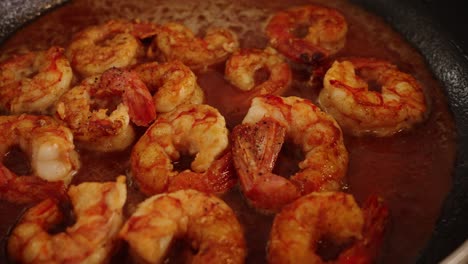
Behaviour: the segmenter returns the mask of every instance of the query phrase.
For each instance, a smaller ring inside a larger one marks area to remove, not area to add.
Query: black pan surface
[[[431,238],[419,258],[418,263],[437,263],[447,256],[468,238],[468,30],[463,29],[468,23],[468,18],[463,18],[466,9],[462,1],[452,0],[445,1],[437,0],[408,1],[402,0],[351,0],[357,4],[382,17],[399,32],[423,54],[435,76],[443,85],[456,124],[458,136],[457,153],[457,159],[453,175],[453,187],[446,199]],[[50,9],[62,4],[68,0],[1,0],[0,5],[0,43],[21,26]]]

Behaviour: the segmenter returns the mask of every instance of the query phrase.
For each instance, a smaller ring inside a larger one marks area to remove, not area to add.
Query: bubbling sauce
[[[387,201],[391,212],[391,221],[379,263],[413,263],[429,238],[440,210],[441,204],[451,185],[451,177],[455,156],[455,127],[439,83],[433,77],[420,54],[379,18],[343,0],[311,1],[302,0],[286,1],[231,1],[225,0],[193,1],[171,0],[164,1],[76,0],[46,14],[24,27],[2,45],[0,54],[23,49],[45,49],[53,45],[67,46],[73,34],[87,26],[104,22],[116,18],[145,20],[160,23],[171,21],[181,22],[196,32],[202,32],[211,26],[227,27],[238,33],[242,48],[264,48],[268,41],[263,29],[270,15],[281,9],[312,2],[334,7],[343,13],[349,25],[346,47],[334,57],[351,56],[369,56],[387,60],[399,66],[401,70],[411,74],[422,83],[430,105],[430,111],[426,121],[410,131],[387,138],[363,137],[358,138],[345,135],[345,143],[350,155],[346,191],[354,195],[361,204],[369,194],[378,194]],[[205,90],[207,103],[217,108],[225,116],[229,129],[240,123],[248,108],[251,94],[241,92],[224,80],[224,64],[214,66],[203,72],[196,72],[199,84]],[[265,263],[266,247],[273,217],[258,213],[247,205],[239,190],[235,188],[221,197],[234,209],[244,229],[248,247],[247,263]],[[80,149],[82,168],[73,180],[72,185],[87,181],[113,181],[118,174],[128,174],[130,149],[117,153],[102,154]],[[321,86],[309,83],[310,70],[302,66],[293,65],[294,82],[284,95],[295,95],[315,101]],[[1,201],[0,205],[1,259],[7,259],[5,247],[9,231],[28,206],[20,206]],[[298,155],[294,146],[287,146],[282,152],[276,170],[284,174],[293,173],[297,168],[295,162]],[[125,213],[128,217],[145,197],[129,179],[128,198],[125,208]],[[116,254],[112,263],[131,263],[125,244]]]

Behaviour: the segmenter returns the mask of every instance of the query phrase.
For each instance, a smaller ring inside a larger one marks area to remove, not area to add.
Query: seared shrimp
[[[288,64],[279,56],[275,50],[271,48],[264,49],[266,50],[250,49],[244,49],[234,53],[226,63],[225,74],[228,81],[235,86],[244,91],[257,90],[259,94],[277,94],[282,92],[290,85],[292,78],[291,70]],[[269,78],[258,85],[255,74],[261,70],[266,70]]]
[[[424,93],[420,84],[414,77],[398,70],[396,66],[384,61],[367,58],[356,58],[340,62],[335,61],[324,77],[324,87],[319,96],[319,101],[324,110],[333,115],[344,130],[352,135],[361,136],[367,134],[372,134],[378,136],[390,136],[400,131],[409,129],[424,120],[427,109]],[[368,82],[375,82],[381,87],[381,91],[374,91],[369,88]]]
[[[201,104],[204,97],[200,87],[199,88],[195,74],[189,68],[179,61],[172,61],[165,63],[159,64],[155,62],[140,65],[133,69],[152,92],[154,92],[153,98],[157,112],[169,112],[175,109],[178,105],[189,102]],[[199,89],[202,93],[202,97],[196,95]],[[191,100],[191,98],[195,98],[195,100]]]
[[[339,246],[350,244],[333,262],[340,263],[373,263],[377,258],[383,239],[389,212],[386,206],[376,197],[371,197],[361,210],[351,195],[339,192],[328,192],[326,193],[312,193],[303,197],[288,205],[275,217],[270,235],[267,257],[269,263],[327,263],[317,252],[317,248],[321,239],[326,239],[334,245]]]
[[[189,104],[180,106],[173,111],[159,116],[134,146],[131,156],[131,172],[142,191],[149,195],[166,191],[174,178],[189,177],[198,181],[191,186],[194,188],[205,181],[207,185],[201,191],[218,192],[226,191],[218,189],[218,186],[232,187],[236,182],[229,164],[230,160],[228,156],[218,159],[228,147],[228,131],[226,127],[224,117],[213,107],[206,105],[193,105]],[[180,173],[174,170],[172,162],[178,161],[181,155],[196,155],[191,165],[191,171],[187,170]],[[184,179],[177,179],[174,184],[188,186]],[[174,185],[173,189],[181,189]]]
[[[44,199],[48,197],[61,198],[67,186],[80,166],[78,155],[74,148],[72,132],[67,128],[59,125],[56,121],[49,117],[45,116],[33,116],[24,114],[19,116],[0,116],[0,142],[0,155],[1,159],[0,168],[0,198],[17,203],[26,203]],[[17,145],[29,158],[31,171],[29,176],[20,176],[6,167],[3,163],[6,154]]]
[[[197,38],[190,29],[181,24],[175,23],[168,23],[161,27],[161,30],[155,39],[150,50],[153,53],[160,52],[164,60],[168,61],[179,60],[191,68],[202,68],[223,61],[233,52],[238,49],[239,45],[236,34],[228,29],[218,28],[214,28],[208,29],[203,39]]]
[[[141,43],[138,40],[155,35],[159,31],[159,27],[150,23],[144,23],[115,20],[111,20],[106,23],[86,28],[75,35],[66,52],[67,56],[71,62],[73,68],[81,75],[85,77],[102,73],[106,70],[115,67],[125,67],[136,63],[137,57],[144,54]]]
[[[300,196],[316,191],[335,191],[340,189],[348,165],[348,154],[344,144],[341,130],[335,120],[309,101],[296,97],[280,97],[269,95],[254,98],[251,106],[241,125],[235,127],[231,136],[233,143],[232,149],[234,165],[238,173],[242,190],[245,196],[254,207],[263,211],[277,211],[285,205]],[[305,158],[298,165],[299,171],[287,179],[272,173],[275,161],[284,139],[291,141],[301,148]]]
[[[163,263],[170,248],[177,239],[184,239],[192,250],[184,251],[191,263],[243,263],[246,255],[246,245],[242,229],[234,213],[228,205],[218,198],[212,195],[203,193],[193,190],[181,190],[176,192],[157,195],[149,198],[140,204],[135,212],[128,220],[119,235],[128,242],[132,255],[146,263]]]
[[[137,125],[146,126],[155,119],[156,114],[154,105],[151,95],[145,85],[135,73],[115,68],[106,71],[101,76],[91,77],[86,79],[79,85],[70,90],[62,96],[56,106],[56,118],[62,121],[72,130],[75,137],[85,148],[101,151],[110,151],[121,150],[127,147],[133,142],[134,136],[134,131],[129,122],[131,120]],[[114,109],[109,115],[108,110]]]
[[[347,22],[341,13],[334,9],[322,6],[314,5],[307,5],[305,6],[295,7],[276,13],[269,22],[266,28],[266,32],[270,40],[270,44],[292,60],[312,64],[316,63],[328,56],[336,53],[345,46],[347,28]]]
[[[76,223],[62,232],[50,235],[48,231],[61,222],[63,218],[58,205],[55,201],[48,199],[31,208],[27,211],[13,230],[8,241],[8,254],[13,261],[24,263],[105,263],[109,260],[115,246],[118,233],[123,223],[122,209],[126,199],[126,193],[125,176],[119,176],[116,182],[96,183],[88,182],[75,186],[71,186],[68,192],[76,218]]]
[[[30,52],[19,55],[14,55],[0,64],[0,110],[6,112],[15,114],[24,113],[39,113],[46,114],[62,94],[69,89],[73,74],[69,63],[64,54],[64,49],[57,47],[52,47],[46,51]]]

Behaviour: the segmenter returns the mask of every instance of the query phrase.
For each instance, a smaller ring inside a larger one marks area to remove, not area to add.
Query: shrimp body
[[[170,248],[177,239],[185,239],[196,254],[188,252],[190,263],[243,263],[246,255],[246,246],[243,231],[232,209],[220,199],[212,195],[192,190],[180,190],[180,191],[152,196],[140,204],[137,209],[127,221],[121,231],[120,236],[129,243],[130,249],[134,256],[145,263],[163,263]]]
[[[193,69],[203,68],[210,65],[223,61],[233,52],[238,49],[239,45],[236,34],[228,29],[218,28],[211,28],[207,30],[204,39],[197,38],[190,29],[181,24],[175,23],[167,23],[161,27],[161,30],[153,43],[153,49],[149,51],[159,50],[164,60],[169,61],[178,60]]]
[[[159,64],[155,62],[151,63],[141,64],[132,70],[137,73],[143,82],[147,85],[151,92],[154,92],[153,98],[157,112],[169,112],[175,109],[178,105],[189,102],[199,104],[203,102],[203,91],[199,88],[195,74],[189,68],[179,61],[173,61],[165,63]],[[197,95],[201,91],[201,96]]]
[[[281,97],[268,95],[254,98],[250,108],[241,125],[236,126],[232,134],[234,164],[239,176],[242,189],[246,197],[255,208],[266,211],[278,211],[281,207],[302,195],[317,191],[337,191],[342,185],[342,181],[347,169],[348,159],[348,154],[344,144],[341,130],[335,120],[309,101],[298,97]],[[272,173],[276,158],[284,140],[290,141],[301,148],[304,158],[298,165],[299,171],[287,179]]]
[[[270,39],[270,44],[286,56],[295,61],[313,64],[318,62],[324,58],[334,54],[344,47],[346,39],[346,34],[348,29],[346,21],[342,14],[335,9],[316,5],[307,5],[292,8],[278,12],[270,20],[266,28],[266,33]],[[305,36],[302,35],[303,26],[307,29]]]
[[[339,192],[326,192],[322,193],[312,193],[302,197],[287,206],[275,217],[270,235],[267,257],[269,263],[326,263],[316,251],[320,240],[326,238],[336,246],[352,243],[332,262],[341,263],[373,263],[377,257],[380,248],[382,244],[386,224],[388,220],[388,209],[378,198],[372,197],[368,200],[362,209],[357,205],[352,195]]]
[[[125,67],[136,63],[138,57],[144,53],[139,39],[142,39],[157,34],[158,30],[158,26],[148,23],[141,23],[117,20],[111,20],[103,24],[89,27],[75,34],[66,52],[67,56],[71,62],[73,68],[81,75],[85,77],[102,73],[106,70],[115,67]]]
[[[110,151],[121,150],[129,146],[134,141],[134,131],[130,123],[130,119],[134,123],[141,126],[146,126],[155,119],[156,114],[154,105],[151,95],[145,85],[135,73],[114,68],[106,71],[102,75],[85,79],[81,84],[73,88],[63,95],[57,104],[55,116],[67,125],[72,130],[75,137],[85,148],[101,151]],[[110,114],[107,113],[109,108],[114,109]]]
[[[117,183],[110,182],[100,183],[88,182],[75,186],[71,186],[68,192],[76,218],[76,223],[63,232],[51,235],[47,232],[64,219],[57,203],[50,199],[45,200],[28,210],[13,230],[8,241],[8,253],[11,259],[17,262],[26,263],[107,263],[116,244],[116,239],[123,222],[122,209],[126,199],[126,193],[125,176],[117,177]]]
[[[62,94],[69,89],[73,74],[71,68],[62,48],[56,47],[52,47],[45,51],[34,52],[18,55],[14,55],[10,58],[0,63],[0,110],[13,114],[28,113],[39,113],[46,114]]]
[[[280,93],[286,89],[290,85],[292,78],[291,70],[288,64],[277,54],[275,50],[271,48],[264,49],[266,50],[250,49],[244,49],[234,53],[226,63],[225,74],[228,81],[243,91],[257,90],[261,94],[265,94]],[[255,73],[262,69],[266,69],[269,75],[268,79],[260,84],[256,84]]]
[[[60,198],[64,192],[66,187],[78,170],[80,166],[78,155],[74,148],[72,132],[67,128],[59,125],[56,121],[49,117],[45,116],[35,116],[22,114],[18,116],[0,116],[0,139],[2,143],[0,146],[0,155],[1,159],[0,168],[0,198],[13,202],[20,203],[25,203],[47,198],[51,196],[56,198]],[[29,157],[31,170],[30,175],[20,177],[14,172],[7,168],[3,163],[4,158],[11,148],[17,146]]]
[[[384,61],[367,58],[356,58],[340,62],[336,61],[324,76],[324,87],[319,96],[319,102],[324,109],[336,118],[345,131],[353,135],[360,136],[367,134],[372,134],[378,136],[390,136],[400,131],[409,129],[424,120],[427,109],[426,102],[422,87],[416,79],[410,75],[399,71],[396,66]],[[374,81],[381,86],[381,92],[370,90],[367,81]]]
[[[161,114],[134,146],[131,156],[131,173],[138,183],[141,190],[148,195],[166,191],[172,180],[176,177],[209,178],[213,177],[223,182],[232,177],[232,172],[228,171],[230,159],[226,157],[218,159],[228,147],[228,131],[226,127],[224,117],[213,107],[206,105],[194,105],[189,104],[180,106],[172,112]],[[191,165],[191,169],[180,173],[175,171],[172,163],[180,159],[181,155],[196,155]],[[194,173],[200,175],[194,177]],[[231,188],[234,184],[228,184]]]

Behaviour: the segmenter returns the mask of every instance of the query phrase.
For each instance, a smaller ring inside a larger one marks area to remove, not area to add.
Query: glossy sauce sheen
[[[388,138],[360,137],[345,136],[345,143],[350,155],[346,190],[354,195],[359,203],[371,194],[379,194],[388,202],[391,212],[391,221],[380,259],[380,263],[413,263],[429,238],[440,210],[441,204],[451,185],[451,176],[455,155],[455,128],[442,89],[429,71],[422,57],[396,33],[380,19],[347,2],[336,1],[313,1],[339,9],[346,17],[349,27],[346,46],[337,56],[370,56],[388,60],[398,65],[402,70],[415,76],[423,85],[430,104],[430,112],[426,121],[409,132]],[[228,27],[237,32],[242,47],[264,48],[268,42],[263,29],[270,15],[280,9],[307,3],[307,1],[234,1],[201,1],[197,2],[175,0],[165,1],[106,1],[77,0],[51,12],[28,25],[3,45],[2,52],[23,48],[44,49],[52,45],[66,46],[72,34],[87,26],[115,18],[150,20],[159,23],[175,20],[184,23],[196,32],[203,31],[210,26]],[[224,80],[224,65],[217,65],[204,72],[197,72],[199,83],[206,93],[207,103],[219,109],[224,116],[230,129],[241,121],[248,107],[248,93],[241,93]],[[265,216],[248,207],[239,191],[236,188],[222,197],[235,211],[244,228],[248,245],[247,263],[264,263],[266,247],[273,216]],[[111,181],[119,174],[128,174],[130,149],[120,153],[102,154],[80,150],[82,167],[72,184],[88,181]],[[311,85],[308,81],[310,73],[308,69],[297,65],[293,67],[295,80],[291,88],[283,95],[295,95],[316,101],[321,85]],[[0,202],[1,259],[6,259],[5,244],[9,231],[26,207]],[[294,147],[290,147],[280,156],[276,171],[293,172],[297,165],[288,157],[296,155]],[[135,209],[137,204],[144,199],[130,179],[129,193],[125,211],[128,217]],[[113,262],[131,262],[124,246],[117,254]],[[176,256],[176,252],[169,255]]]

